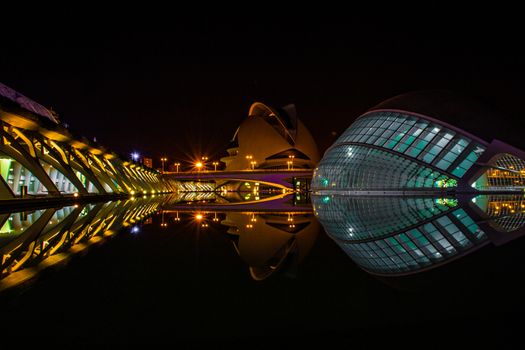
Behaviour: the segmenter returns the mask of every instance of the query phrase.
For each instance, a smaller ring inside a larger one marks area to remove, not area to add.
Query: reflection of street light
[[[214,171],[217,171],[217,165],[220,163],[216,162],[211,163],[214,165]]]
[[[291,163],[291,161],[287,161],[288,169],[289,171],[291,168],[292,161]]]
[[[251,159],[254,157],[251,155],[246,155],[245,157],[249,162],[250,160],[250,165],[251,163]]]
[[[164,211],[162,211],[161,214],[161,225],[159,226],[163,227],[167,227],[168,226],[166,222],[164,220]]]
[[[179,169],[180,163],[176,162],[178,163],[174,163],[174,164],[176,168],[176,172],[179,172]]]
[[[161,157],[162,167],[162,173],[164,173],[164,164],[166,160],[167,162],[167,158],[163,157],[162,159]]]
[[[289,155],[290,161],[290,168],[293,169],[293,160],[295,156],[293,155]]]

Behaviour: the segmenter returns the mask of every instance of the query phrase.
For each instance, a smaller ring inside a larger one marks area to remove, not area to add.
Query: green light
[[[330,197],[329,196],[325,196],[322,198],[322,202],[326,204],[327,203],[329,203],[330,199]]]
[[[453,207],[457,206],[458,202],[458,200],[453,198],[436,198],[435,201],[435,203],[439,205],[443,205],[449,207]]]
[[[0,170],[1,176],[5,179],[3,180],[7,180],[8,176],[10,171],[12,171],[11,164],[12,160],[11,159],[7,159],[3,158],[5,159],[0,159]]]
[[[449,178],[446,178],[436,181],[434,184],[435,187],[444,188],[457,187],[457,180]]]

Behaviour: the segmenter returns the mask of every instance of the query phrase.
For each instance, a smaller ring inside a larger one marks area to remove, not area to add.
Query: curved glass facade
[[[369,147],[362,145],[352,145],[344,144],[332,148],[323,158],[312,179],[312,187],[318,189],[341,189],[364,190],[401,189],[431,187],[447,187],[457,184],[455,179],[429,167],[405,157],[376,148]]]
[[[485,150],[485,146],[458,132],[423,117],[406,112],[377,110],[363,115],[348,128],[327,152],[319,164],[311,184],[314,189],[348,189],[352,190],[373,189],[396,189],[454,187],[461,178]]]
[[[312,200],[316,215],[326,231],[335,241],[356,263],[369,272],[380,274],[407,274],[442,263],[488,242],[486,234],[463,208],[458,207],[456,199],[446,198],[439,198],[339,196],[313,196]]]

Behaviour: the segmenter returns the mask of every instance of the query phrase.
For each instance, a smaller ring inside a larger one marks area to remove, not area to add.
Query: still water
[[[59,344],[217,342],[247,341],[253,345],[304,344],[317,340],[325,344],[369,344],[379,340],[376,335],[383,334],[399,344],[399,338],[416,333],[439,338],[445,348],[449,342],[443,336],[451,332],[469,339],[479,337],[481,330],[508,337],[521,328],[525,293],[525,240],[514,234],[522,229],[525,204],[520,196],[487,196],[470,198],[316,196],[312,197],[279,195],[257,198],[242,196],[228,197],[194,193],[177,196],[158,196],[0,214],[0,251],[3,255],[0,301],[3,340],[18,342],[45,339]]]

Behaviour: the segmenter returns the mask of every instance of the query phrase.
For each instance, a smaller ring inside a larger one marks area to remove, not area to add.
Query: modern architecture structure
[[[396,96],[372,108],[355,120],[350,126],[326,152],[314,174],[312,188],[319,190],[376,191],[409,191],[441,189],[447,188],[462,192],[475,190],[484,191],[522,191],[525,187],[525,152],[499,139],[493,139],[486,129],[492,129],[486,123],[499,118],[476,104],[449,92],[423,91]]]
[[[247,119],[243,121],[236,131],[227,151],[229,155],[220,159],[225,163],[225,171],[252,169],[314,169],[319,159],[319,155],[315,141],[306,127],[297,117],[295,105],[288,105],[282,108],[273,108],[257,101],[250,107]]]
[[[172,187],[156,171],[144,167],[137,163],[124,160],[113,152],[83,137],[73,134],[69,129],[58,123],[58,117],[51,111],[0,83],[0,201],[21,198],[50,197],[59,198],[74,194],[78,196],[93,195],[148,193],[172,191]]]

